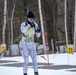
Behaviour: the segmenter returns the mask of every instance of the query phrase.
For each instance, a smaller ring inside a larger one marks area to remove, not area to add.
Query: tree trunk
[[[45,34],[43,24],[43,20],[41,7],[41,0],[38,0],[38,5],[39,3],[38,7],[39,5],[39,10],[40,20],[42,33],[42,37],[44,50],[44,53],[46,53],[46,49],[45,38]]]
[[[13,2],[13,6],[14,4],[12,11],[11,23],[11,44],[13,44],[13,21],[15,8],[15,4],[16,0],[14,1]]]
[[[3,38],[2,43],[5,44],[5,31],[6,25],[6,21],[7,9],[7,0],[4,0],[4,22],[2,35],[2,40]]]
[[[75,1],[75,12],[74,23],[74,51],[76,51],[76,0]]]

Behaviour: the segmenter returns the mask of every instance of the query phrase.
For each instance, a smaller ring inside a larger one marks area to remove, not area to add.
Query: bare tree
[[[43,20],[41,7],[41,0],[38,0],[38,5],[39,3],[38,7],[39,5],[39,10],[40,20],[42,33],[42,37],[44,49],[44,53],[46,53],[46,49],[45,42],[45,37],[43,24]]]
[[[16,0],[12,0],[13,2],[13,6],[11,19],[11,44],[13,44],[13,21],[15,8],[15,4]]]
[[[67,11],[66,2],[68,1],[65,0],[64,2],[65,6],[64,4],[65,10],[65,19],[64,17],[65,23],[65,28],[66,40],[66,45],[68,45],[68,38],[67,31],[66,20],[66,14],[67,16],[66,9]]]
[[[4,22],[2,35],[2,40],[3,38],[2,43],[5,44],[5,31],[6,25],[6,21],[7,9],[7,0],[4,0]]]
[[[75,12],[74,23],[74,52],[76,48],[76,0],[75,1]]]

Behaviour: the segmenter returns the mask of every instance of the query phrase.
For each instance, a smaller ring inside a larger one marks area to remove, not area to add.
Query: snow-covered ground
[[[44,68],[40,68],[37,70],[39,71],[39,75],[76,75],[76,67],[72,68],[74,67],[70,68],[66,69],[68,68],[63,68],[64,65],[67,65],[72,66],[70,65],[76,66],[76,53],[75,53],[72,55],[67,53],[63,53],[63,55],[61,52],[60,54],[56,54],[42,55],[37,55],[37,62],[40,63],[46,63],[46,64],[50,63],[48,64],[53,63],[53,65],[50,65],[50,69],[46,69],[46,67],[49,65],[46,65],[47,66],[43,69]],[[7,66],[3,66],[6,64],[10,64],[23,63],[23,59],[22,56],[17,56],[13,57],[2,57],[0,60],[0,75],[23,75],[23,66],[19,67]],[[30,65],[28,68],[28,75],[32,75],[30,74],[34,75],[33,68],[32,69]],[[60,66],[58,68],[60,67],[61,68],[62,65],[62,69],[57,69],[58,70],[54,69],[51,69],[51,67],[56,66],[56,65]],[[30,56],[29,58],[29,62],[32,62]],[[2,60],[5,61],[12,61],[10,62],[2,62]],[[42,67],[45,66],[44,64],[40,65],[39,66],[39,67],[42,66]],[[49,62],[47,61],[49,58]],[[49,57],[48,59],[46,58]],[[18,62],[13,62],[16,61]]]

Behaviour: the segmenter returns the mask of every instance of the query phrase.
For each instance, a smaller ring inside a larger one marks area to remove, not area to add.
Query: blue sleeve
[[[41,33],[41,32],[40,28],[39,28],[37,23],[35,22],[34,21],[35,26],[34,29],[35,27],[36,36],[39,37],[40,37]]]

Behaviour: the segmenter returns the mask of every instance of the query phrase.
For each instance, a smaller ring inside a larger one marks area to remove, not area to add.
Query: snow
[[[46,55],[48,54],[45,55],[37,55],[37,62],[40,63],[46,63],[46,64],[50,63],[48,64],[52,63],[54,64],[49,66],[51,67],[57,65],[72,65],[76,66],[76,54],[75,52],[72,56],[72,54],[64,53],[60,53],[58,54],[52,54]],[[10,66],[12,67],[8,66],[1,66],[5,64],[9,64],[13,63],[11,64],[19,63],[23,63],[24,61],[22,56],[16,56],[14,57],[2,57],[0,60],[1,62],[3,60],[4,61],[5,60],[12,61],[12,62],[6,62],[2,63],[0,62],[0,66],[1,64],[0,69],[0,75],[23,75],[23,66],[19,67],[14,67]],[[56,70],[54,69],[45,69],[47,68],[43,69],[39,68],[38,71],[39,71],[39,75],[76,75],[76,70],[76,68],[61,69]],[[33,68],[29,67],[28,68],[28,75],[32,75],[30,74],[34,75],[34,73]],[[29,58],[29,62],[32,62],[30,56]],[[42,66],[46,66],[44,65],[39,65],[39,67]],[[49,62],[47,58],[47,57],[49,57]],[[68,71],[70,70],[75,70],[75,71]],[[17,61],[18,62],[15,62],[13,61]],[[41,57],[43,56],[44,58]]]

